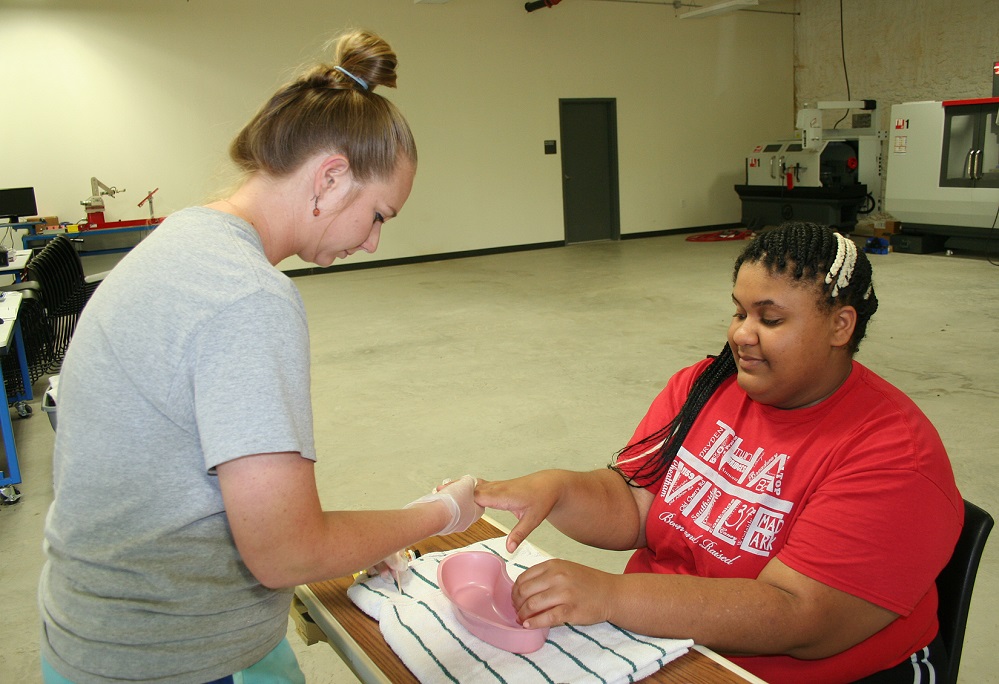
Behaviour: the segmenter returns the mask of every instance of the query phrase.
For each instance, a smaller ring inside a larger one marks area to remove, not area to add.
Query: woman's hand
[[[512,592],[513,604],[524,627],[530,629],[556,626],[566,623],[585,625],[608,621],[611,606],[615,605],[615,585],[620,576],[608,573],[572,562],[553,558],[525,570],[517,579]]]
[[[443,503],[449,515],[449,520],[436,535],[444,535],[464,531],[484,514],[484,509],[474,501],[474,494],[477,480],[468,474],[457,480],[446,480],[431,493],[420,498],[404,507],[409,508],[421,504]]]

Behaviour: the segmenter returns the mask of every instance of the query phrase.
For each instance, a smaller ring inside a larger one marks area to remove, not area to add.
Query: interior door
[[[616,101],[612,99],[559,99],[561,151],[565,243],[620,239],[620,227],[616,121]]]

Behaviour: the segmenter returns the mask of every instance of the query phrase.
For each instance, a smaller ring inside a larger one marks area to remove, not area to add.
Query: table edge
[[[329,644],[358,679],[366,684],[392,684],[385,674],[350,635],[315,595],[307,585],[300,585],[295,588],[294,593],[308,609],[309,614],[326,636]]]
[[[768,684],[765,681],[707,647],[700,644],[694,644],[691,650],[696,650],[706,657],[745,679],[752,684]]]

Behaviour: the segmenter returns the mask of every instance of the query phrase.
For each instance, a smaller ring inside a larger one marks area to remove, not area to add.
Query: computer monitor
[[[38,214],[33,186],[21,188],[0,189],[0,219],[6,218],[11,223],[18,223],[22,217],[36,216]]]

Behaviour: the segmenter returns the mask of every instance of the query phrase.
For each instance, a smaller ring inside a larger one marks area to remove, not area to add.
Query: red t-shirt
[[[821,660],[803,660],[785,656],[731,657],[734,662],[769,682],[847,682],[896,665],[932,640],[937,631],[935,578],[950,557],[963,523],[963,505],[945,449],[933,425],[907,396],[856,361],[848,380],[830,397],[814,406],[788,411],[754,402],[739,388],[734,375],[724,381],[700,413],[667,475],[647,488],[656,494],[646,522],[647,547],[635,551],[625,572],[657,572],[719,578],[756,578],[773,556],[804,575],[901,615],[874,636],[839,654]],[[694,381],[710,361],[706,360],[676,374],[652,405],[631,442],[655,432],[675,416]],[[644,459],[626,453],[619,461],[629,473]]]

